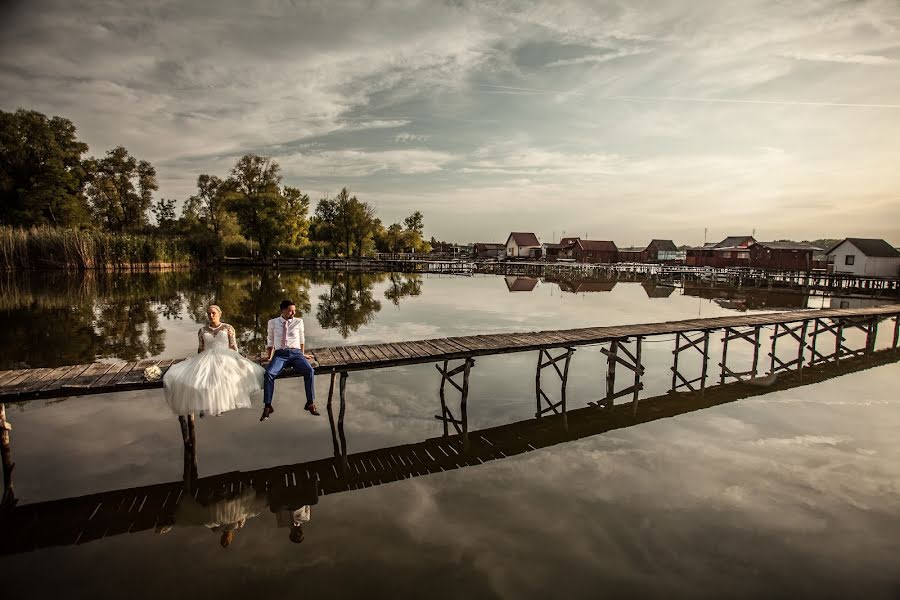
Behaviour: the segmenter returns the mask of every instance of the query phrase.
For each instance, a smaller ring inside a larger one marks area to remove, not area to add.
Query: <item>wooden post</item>
[[[11,448],[10,431],[13,427],[6,421],[6,409],[5,404],[0,403],[0,457],[2,457],[3,485],[3,491],[2,500],[0,500],[0,508],[6,508],[14,506],[17,501],[15,497],[13,481],[12,476],[15,465],[12,459]]]
[[[543,412],[541,402],[541,375],[544,350],[539,348],[535,380],[536,404],[536,412],[535,414],[537,418],[541,417]],[[549,360],[549,353],[548,358]]]
[[[705,394],[705,385],[707,377],[709,353],[709,347],[710,331],[704,331],[704,346],[702,356],[701,390],[701,394]]]
[[[673,366],[672,383],[671,391],[675,391],[676,387],[677,380],[678,358],[679,360],[681,333],[676,331],[675,345]]]
[[[727,354],[727,350],[729,338],[729,328],[725,328],[725,336],[723,339],[723,348],[721,368],[720,381],[720,385],[725,383],[726,374]]]
[[[447,415],[448,411],[445,396],[445,384],[447,380],[448,364],[449,361],[445,360],[443,363],[442,377],[439,389],[439,395],[441,406],[441,418],[443,425],[443,434],[446,438],[449,434]]]
[[[561,409],[565,419],[567,408],[566,391],[568,374],[571,357],[574,351],[574,348],[567,348],[567,352],[562,381],[561,386]],[[566,426],[567,428],[567,421]]]
[[[897,344],[900,343],[900,315],[896,315],[894,319],[895,323],[892,344],[892,349],[895,353],[900,345]]]
[[[642,370],[643,370],[641,360],[642,340],[642,336],[636,336],[636,349],[635,358],[633,402],[633,416],[636,416],[638,407],[639,395]]]
[[[777,340],[778,339],[779,327],[781,327],[781,324],[775,324],[774,333],[772,337],[771,349],[770,354],[771,357],[770,372],[775,373],[776,348]],[[787,330],[788,326],[783,325]]]
[[[341,453],[338,441],[337,432],[335,425],[333,406],[332,404],[336,372],[332,371],[330,379],[328,398],[326,406],[330,426],[333,445],[333,450],[335,457],[339,457]]]
[[[820,321],[817,317],[814,321],[814,327],[813,332],[808,336],[811,338],[811,342],[809,345],[811,352],[811,356],[809,366],[811,367],[815,365],[816,357],[816,351],[817,337],[820,327]]]
[[[878,322],[876,318],[870,318],[868,324],[866,340],[866,347],[865,352],[867,356],[871,356],[874,351],[876,343]]]
[[[806,343],[809,320],[803,320],[800,338],[798,345],[798,353],[797,357],[798,365],[798,376],[802,381],[802,372],[804,365],[804,353],[807,346]]]
[[[616,357],[619,343],[616,339],[611,342],[609,354],[607,358],[607,369],[606,380],[608,408],[612,408],[614,404],[615,376],[616,370]]]
[[[338,423],[339,427],[343,425],[346,407],[346,399],[345,395],[346,389],[346,383],[348,376],[348,371],[342,371],[340,375],[339,390],[339,414]]]
[[[346,383],[348,376],[348,372],[342,371],[340,375],[339,388],[339,408],[338,427],[339,437],[342,449],[342,453],[346,456],[347,448],[346,439],[344,433],[344,420],[346,408],[345,392],[346,390]]]
[[[835,364],[839,365],[842,346],[843,336],[843,331],[844,323],[843,319],[838,319],[838,327],[835,333]]]
[[[754,346],[753,361],[751,375],[751,380],[757,378],[758,363],[760,343],[760,335],[761,327],[756,325],[754,335]]]
[[[469,375],[473,362],[468,356],[465,360],[465,368],[463,374],[463,387],[460,406],[461,412],[461,417],[463,429],[463,434],[467,436],[467,400],[469,385]]]

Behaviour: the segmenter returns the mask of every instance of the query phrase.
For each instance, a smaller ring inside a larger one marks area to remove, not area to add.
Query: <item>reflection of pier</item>
[[[700,280],[725,282],[744,287],[776,287],[848,293],[852,292],[873,295],[897,295],[900,291],[900,277],[862,276],[811,271],[791,271],[739,268],[723,268],[660,264],[628,263],[600,263],[536,262],[508,260],[503,262],[477,262],[474,267],[476,272],[510,275],[516,274],[537,277],[579,277],[583,278],[645,276],[686,280],[696,279]]]
[[[20,553],[50,546],[73,545],[125,533],[135,533],[173,524],[177,506],[189,492],[197,502],[208,502],[223,497],[233,497],[251,488],[288,506],[316,503],[315,495],[327,495],[480,464],[619,429],[708,408],[744,398],[814,383],[900,360],[896,352],[883,350],[866,357],[855,357],[841,362],[784,373],[772,384],[764,387],[741,382],[713,387],[705,391],[673,393],[642,400],[636,413],[630,403],[616,405],[609,409],[593,407],[565,411],[557,415],[364,452],[349,454],[342,420],[330,419],[335,445],[335,457],[247,472],[235,472],[197,479],[188,487],[181,481],[106,492],[86,496],[10,507],[0,512],[0,554]],[[196,469],[195,436],[185,428],[185,481],[192,479]]]

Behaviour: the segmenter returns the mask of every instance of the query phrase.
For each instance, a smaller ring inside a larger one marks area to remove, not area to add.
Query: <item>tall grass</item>
[[[79,230],[45,227],[26,229],[7,227],[0,227],[0,269],[7,270],[32,269],[89,269],[138,270],[147,268],[188,265],[193,263],[187,240],[173,237],[152,236],[139,234],[115,234],[94,230]]]

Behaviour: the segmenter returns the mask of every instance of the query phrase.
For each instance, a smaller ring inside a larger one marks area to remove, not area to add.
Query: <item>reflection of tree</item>
[[[9,275],[2,283],[2,301],[0,305],[0,328],[15,341],[15,348],[0,356],[0,368],[12,368],[17,366],[40,367],[92,362],[98,358],[114,357],[129,360],[156,355],[164,350],[164,331],[160,326],[159,315],[180,311],[181,289],[193,287],[192,274],[184,272],[144,273],[121,273],[89,272],[78,275],[62,272]]]
[[[370,322],[381,308],[381,303],[373,297],[372,290],[375,283],[384,277],[366,273],[335,273],[328,292],[319,296],[319,305],[317,311],[317,319],[321,327],[337,329],[344,338]]]
[[[390,284],[383,295],[395,305],[399,305],[400,299],[409,296],[418,296],[421,294],[422,282],[420,274],[412,274],[390,273]]]
[[[15,341],[0,351],[0,369],[52,367],[68,364],[78,364],[94,362],[102,345],[102,339],[95,331],[92,325],[93,313],[92,304],[72,307],[64,313],[57,309],[49,310],[32,305],[21,308],[0,310],[0,326],[6,339]]]
[[[101,356],[119,358],[125,360],[136,360],[160,354],[165,348],[165,331],[159,325],[159,314],[153,309],[149,300],[136,300],[124,301],[99,302],[94,326],[102,341]]]

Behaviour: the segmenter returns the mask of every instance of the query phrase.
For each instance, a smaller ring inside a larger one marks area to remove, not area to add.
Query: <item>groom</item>
[[[272,404],[275,380],[288,364],[299,374],[303,376],[305,385],[306,403],[304,409],[316,416],[320,415],[315,406],[314,370],[309,361],[313,357],[304,353],[305,344],[304,325],[302,319],[294,317],[297,309],[293,301],[285,299],[280,303],[281,315],[268,321],[267,334],[267,344],[268,364],[266,369],[264,387],[264,408],[260,421],[266,420],[274,411]]]

